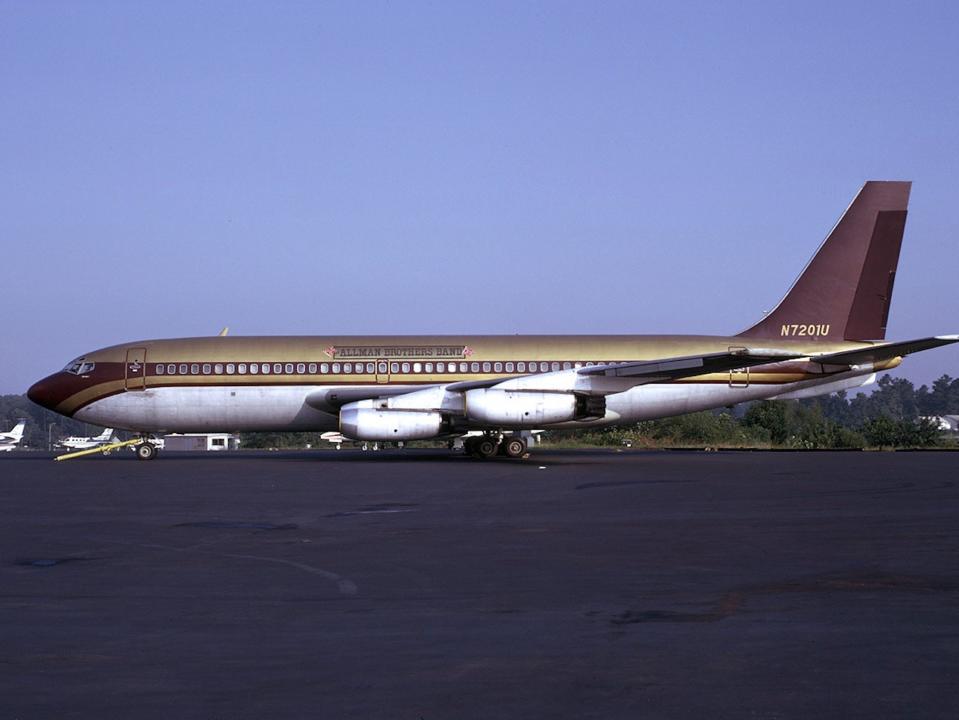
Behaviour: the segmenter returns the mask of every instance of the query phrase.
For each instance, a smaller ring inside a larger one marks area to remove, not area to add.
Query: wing
[[[825,364],[848,365],[859,365],[887,360],[917,352],[959,342],[959,335],[944,335],[899,342],[878,344],[864,348],[812,356],[813,361]]]
[[[796,359],[804,356],[793,351],[777,349],[741,349],[724,352],[632,362],[614,363],[512,378],[487,385],[480,385],[473,383],[455,383],[450,389],[466,390],[482,387],[520,391],[572,392],[599,396],[618,393],[643,384],[668,382],[701,375],[728,371]]]

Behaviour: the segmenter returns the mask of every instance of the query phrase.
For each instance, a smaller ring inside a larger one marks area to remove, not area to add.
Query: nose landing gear
[[[138,460],[151,460],[155,459],[158,453],[157,447],[152,443],[146,440],[144,440],[135,446],[136,455]]]

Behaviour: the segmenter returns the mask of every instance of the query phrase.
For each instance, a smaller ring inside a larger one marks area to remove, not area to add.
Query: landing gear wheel
[[[475,455],[481,458],[489,458],[494,456],[497,452],[498,447],[496,442],[492,439],[483,437],[478,440],[475,445]]]
[[[152,443],[144,442],[136,446],[136,455],[139,460],[154,460],[157,454],[157,449]]]
[[[526,453],[527,447],[526,442],[520,438],[508,438],[503,441],[502,448],[504,454],[510,458],[520,458]]]

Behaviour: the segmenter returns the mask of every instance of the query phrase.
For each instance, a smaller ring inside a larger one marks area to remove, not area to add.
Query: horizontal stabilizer
[[[959,335],[944,335],[912,340],[876,345],[869,347],[847,351],[813,356],[814,361],[825,364],[850,365],[859,365],[883,361],[934,348],[959,342]]]

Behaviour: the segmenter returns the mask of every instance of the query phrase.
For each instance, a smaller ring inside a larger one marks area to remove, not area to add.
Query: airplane
[[[11,431],[4,433],[0,433],[0,452],[5,452],[12,451],[21,441],[23,436],[26,423],[26,419],[20,419],[16,424]]]
[[[83,437],[73,436],[61,439],[56,444],[60,447],[73,450],[84,450],[109,444],[114,441],[115,432],[113,428],[106,428],[100,435],[93,437]]]
[[[29,388],[28,395],[35,403],[77,420],[131,430],[142,439],[135,452],[144,461],[156,457],[153,435],[166,432],[241,431],[334,431],[351,440],[377,442],[460,438],[479,430],[481,435],[464,439],[465,451],[477,458],[525,456],[528,443],[523,433],[533,429],[603,427],[693,412],[764,399],[806,398],[860,387],[874,381],[877,373],[898,367],[906,355],[959,341],[959,334],[892,342],[884,339],[912,183],[897,181],[866,182],[778,305],[756,323],[733,335],[428,336],[258,337],[227,336],[147,340],[108,347],[85,354]]]

